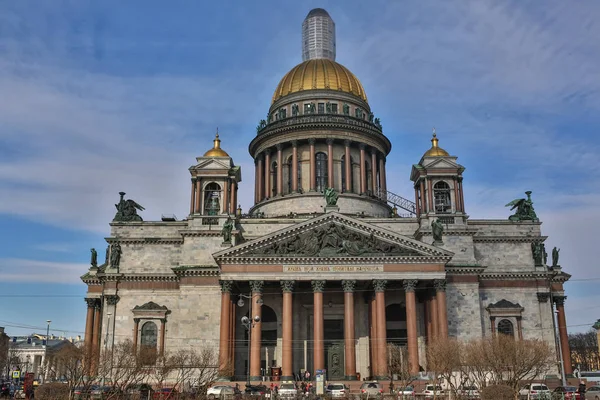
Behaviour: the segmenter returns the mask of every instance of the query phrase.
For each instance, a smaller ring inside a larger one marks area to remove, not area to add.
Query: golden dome
[[[273,97],[272,102],[290,94],[306,90],[323,89],[336,90],[352,94],[367,102],[367,97],[363,87],[358,78],[344,66],[329,59],[312,59],[299,64],[293,68],[282,78],[275,91]]]
[[[423,156],[424,157],[434,157],[449,156],[449,153],[445,150],[439,147],[438,145],[438,141],[435,129],[434,127],[433,132],[433,138],[431,139],[432,145],[432,146],[428,151],[427,150]]]
[[[221,142],[219,138],[218,129],[214,141],[214,147],[206,152],[203,157],[229,157],[228,153],[224,151],[224,150],[220,148],[220,142]]]

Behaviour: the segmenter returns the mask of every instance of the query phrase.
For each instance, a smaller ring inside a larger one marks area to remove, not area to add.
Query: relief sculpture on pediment
[[[279,241],[275,241],[268,245],[260,247],[252,251],[251,254],[265,256],[316,256],[327,257],[373,255],[401,255],[405,256],[412,255],[420,255],[415,251],[404,248],[396,244],[385,242],[372,234],[364,234],[334,223],[330,223],[324,226],[318,227],[307,232],[295,235]]]

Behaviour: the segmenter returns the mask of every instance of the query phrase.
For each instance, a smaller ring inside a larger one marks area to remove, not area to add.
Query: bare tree
[[[208,389],[216,380],[219,375],[219,365],[217,352],[212,348],[208,347],[204,347],[196,351],[191,351],[189,355],[187,364],[181,364],[180,375],[187,374],[186,378],[181,378],[177,380],[184,383],[184,379],[190,379],[192,383],[197,389],[197,394],[205,396]],[[233,371],[227,371],[224,373],[229,373]],[[183,371],[188,368],[187,372]]]
[[[115,388],[115,390],[109,394],[108,399],[113,399],[117,398],[119,392],[125,392],[128,386],[142,383],[147,377],[146,369],[143,362],[140,362],[140,358],[130,339],[116,344],[113,348],[102,352],[98,362],[98,374],[104,382]],[[142,352],[142,358],[146,353]]]
[[[484,344],[482,339],[477,339],[465,343],[463,347],[463,370],[466,376],[467,383],[478,387],[480,391],[486,387],[491,376],[485,344]]]
[[[455,399],[459,397],[459,389],[462,383],[463,375],[463,364],[462,356],[464,344],[452,338],[439,338],[428,345],[427,353],[428,359],[428,369],[434,373],[434,385],[438,384],[436,381],[441,377],[447,384]]]
[[[411,366],[406,347],[393,344],[388,344],[388,369],[391,379],[390,385],[393,385],[394,380],[397,380],[396,387],[401,390],[411,385],[416,378],[411,372]]]
[[[593,329],[585,333],[581,333],[569,334],[568,339],[569,345],[571,352],[571,358],[573,362],[580,370],[587,371],[597,370],[600,366],[600,356],[598,346],[596,330]]]

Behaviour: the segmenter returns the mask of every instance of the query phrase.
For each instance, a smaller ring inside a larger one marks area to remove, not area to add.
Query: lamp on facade
[[[241,318],[241,322],[244,327],[248,333],[248,341],[247,339],[248,347],[248,351],[247,374],[246,385],[249,386],[250,384],[250,367],[251,345],[251,334],[252,330],[261,320],[260,316],[256,315],[251,320],[248,316],[252,315],[252,301],[249,301],[249,310],[248,315]],[[251,292],[250,295],[244,295],[240,294],[237,303],[238,307],[243,307],[245,303],[244,298],[252,300]],[[261,306],[264,302],[262,298],[258,298],[255,303]]]

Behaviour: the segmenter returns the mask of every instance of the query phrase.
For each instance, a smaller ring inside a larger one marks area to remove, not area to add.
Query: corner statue
[[[232,220],[230,216],[228,218],[224,224],[221,233],[223,237],[223,242],[226,243],[231,243],[232,232],[234,225]]]
[[[511,211],[516,208],[518,210],[514,214],[509,217],[509,220],[514,221],[524,221],[528,220],[533,221],[537,221],[539,220],[535,212],[533,207],[533,203],[531,199],[531,191],[526,191],[527,199],[516,199],[507,204],[506,203],[506,207],[512,207]]]
[[[338,198],[338,194],[334,188],[326,188],[324,192],[324,194],[326,201],[326,205],[329,206],[336,206]]]
[[[91,262],[92,267],[97,267],[97,251],[93,248],[91,248],[91,259],[90,264]]]
[[[443,244],[442,237],[444,228],[442,223],[437,219],[431,223],[432,231],[433,236],[434,240],[433,244],[436,245]]]
[[[554,247],[552,251],[552,267],[556,267],[558,266],[559,256],[560,249],[559,249],[556,247]]]
[[[124,199],[125,192],[119,192],[120,196],[120,200],[118,204],[114,204],[118,211],[113,219],[113,222],[123,222],[140,221],[144,220],[137,214],[137,210],[143,211],[145,208],[140,205],[131,199],[125,200]]]

